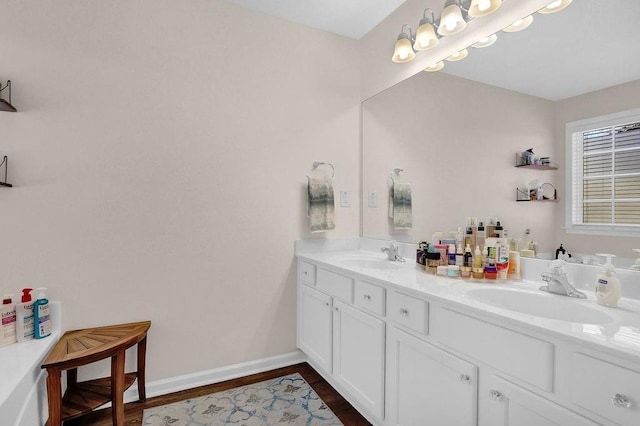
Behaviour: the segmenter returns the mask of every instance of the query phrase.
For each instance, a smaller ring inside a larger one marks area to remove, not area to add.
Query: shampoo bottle
[[[46,288],[38,288],[39,293],[36,301],[34,304],[34,319],[35,331],[34,336],[37,340],[48,336],[51,334],[52,326],[50,314],[49,302],[45,294]]]
[[[16,335],[18,343],[34,339],[35,328],[34,325],[34,304],[31,295],[32,288],[26,288],[22,290],[21,303],[16,304]]]
[[[478,245],[477,244],[474,254],[473,260],[472,275],[474,279],[484,279],[484,270],[482,254]]]
[[[485,243],[486,235],[485,226],[484,228],[483,222],[480,222],[476,233],[476,246],[483,247],[484,247]]]
[[[13,294],[8,294],[3,297],[2,304],[0,310],[1,323],[0,324],[0,347],[12,344],[16,342],[16,310],[15,305],[12,300]]]
[[[598,304],[609,307],[617,307],[617,304],[620,298],[620,282],[615,272],[615,268],[610,259],[615,256],[611,254],[597,254],[597,256],[602,256],[608,258],[602,269],[598,274],[596,278],[595,288],[596,300]]]

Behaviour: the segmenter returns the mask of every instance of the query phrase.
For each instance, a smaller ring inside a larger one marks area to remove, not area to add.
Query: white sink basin
[[[582,300],[560,295],[504,289],[490,289],[484,288],[467,291],[467,296],[471,299],[485,304],[520,313],[556,320],[586,324],[605,324],[614,320],[608,314],[589,304],[594,301]]]
[[[336,262],[345,267],[375,269],[396,269],[400,267],[405,267],[412,264],[408,261],[405,262],[389,261],[386,255],[381,253],[381,254],[372,253],[370,254],[363,254],[343,256],[337,259]]]

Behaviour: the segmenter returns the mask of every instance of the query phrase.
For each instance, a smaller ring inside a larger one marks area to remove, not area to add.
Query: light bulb
[[[497,41],[497,37],[496,33],[491,35],[483,38],[479,40],[479,41],[472,45],[475,48],[482,48],[490,46],[493,44]]]
[[[492,13],[496,10],[501,6],[502,0],[472,0],[469,7],[468,12],[470,16],[474,17],[478,17],[485,16]]]
[[[396,63],[402,63],[412,61],[415,57],[415,53],[412,47],[409,39],[405,35],[405,37],[398,39],[395,45],[394,53],[392,57],[392,61]]]
[[[557,12],[564,9],[565,8],[573,1],[571,0],[555,0],[547,5],[547,6],[539,10],[538,12],[544,14],[548,14]]]
[[[424,69],[424,71],[429,72],[435,72],[440,70],[444,68],[444,63],[441,61],[429,66]]]
[[[426,50],[435,47],[439,42],[433,26],[431,23],[423,23],[418,29],[416,35],[416,39],[414,45],[414,49],[420,51]]]
[[[461,31],[466,27],[466,23],[462,15],[462,12],[460,8],[457,3],[453,3],[446,6],[441,15],[441,21],[440,25],[438,29],[438,33],[445,36],[455,34]]]
[[[467,57],[468,55],[468,51],[467,49],[463,49],[453,54],[446,58],[446,60],[451,61],[458,61],[463,59]]]
[[[506,27],[501,30],[508,33],[515,32],[522,30],[526,28],[531,24],[533,20],[533,17],[534,16],[530,15],[526,17],[515,21],[510,25]]]

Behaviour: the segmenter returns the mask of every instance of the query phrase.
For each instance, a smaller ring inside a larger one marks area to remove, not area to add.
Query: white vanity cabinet
[[[480,410],[478,426],[597,426],[598,424],[542,397],[530,392],[523,388],[500,378],[495,375],[491,374],[482,378],[479,399]]]
[[[384,381],[385,361],[384,357],[385,339],[385,325],[383,321],[342,302],[335,300],[333,316],[333,377],[371,413],[379,419],[383,419],[384,409]]]
[[[330,373],[332,372],[332,312],[331,297],[325,294],[311,288],[306,285],[299,286],[299,295],[298,302],[300,313],[298,320],[298,345],[301,350],[321,368]]]
[[[320,267],[314,269],[309,263],[301,261],[299,265],[298,304],[298,347],[308,356],[310,361],[328,381],[338,389],[347,393],[351,403],[365,410],[368,417],[381,423],[384,417],[385,322],[370,313],[379,313],[384,302],[384,289]],[[357,302],[353,301],[354,288],[358,298]]]
[[[383,273],[369,275],[300,257],[298,281],[298,346],[308,357],[311,364],[357,409],[376,426],[415,426],[436,425],[471,426],[640,426],[640,359],[605,345],[584,345],[582,340],[567,338],[550,328],[530,326],[506,315],[464,304],[464,300],[449,299],[441,293],[443,284],[463,284],[437,277],[434,295],[383,278]],[[576,324],[572,332],[588,326],[594,333],[608,331],[596,326]],[[627,328],[614,329],[616,338],[627,339]],[[405,267],[401,274],[408,275]]]
[[[463,426],[475,426],[477,422],[477,402],[478,368],[474,365],[458,358],[424,341],[391,326],[387,335],[387,376],[386,421],[389,426],[450,425]]]

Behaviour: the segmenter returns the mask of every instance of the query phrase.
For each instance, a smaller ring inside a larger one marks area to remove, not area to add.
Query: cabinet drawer
[[[572,358],[570,388],[572,402],[577,405],[589,411],[623,425],[640,425],[640,372],[631,370],[608,362],[579,353],[574,353]]]
[[[490,365],[516,378],[549,392],[553,391],[554,346],[550,343],[473,318],[441,307],[432,320],[432,335],[443,344],[480,361]]]
[[[423,334],[428,334],[428,303],[420,299],[395,292],[389,292],[387,303],[387,311],[389,318],[400,325]]]
[[[317,288],[322,290],[349,303],[353,303],[353,279],[349,277],[320,268],[317,271],[316,284]]]
[[[305,283],[311,285],[315,285],[316,279],[316,272],[315,274],[316,269],[315,265],[302,261],[300,261],[300,279]]]
[[[378,286],[364,281],[356,281],[354,291],[354,304],[359,307],[381,316],[384,316],[384,306],[385,302],[384,298],[385,292],[384,288]]]

